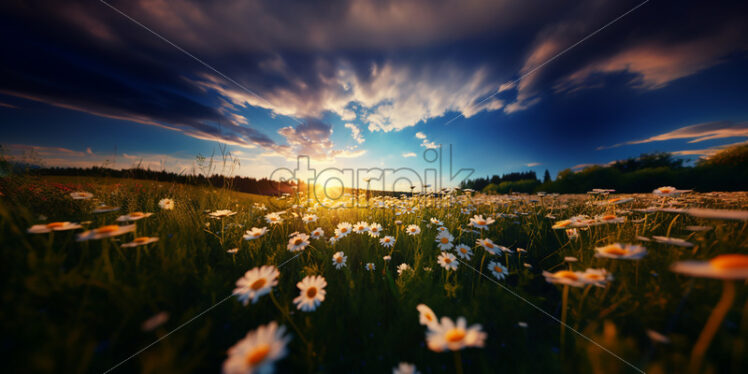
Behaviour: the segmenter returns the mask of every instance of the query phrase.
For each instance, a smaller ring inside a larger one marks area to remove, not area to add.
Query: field
[[[7,177],[0,185],[0,217],[2,300],[0,319],[4,372],[215,372],[275,367],[276,372],[390,372],[402,362],[414,364],[420,373],[570,372],[583,373],[745,372],[748,361],[748,306],[745,257],[717,257],[724,254],[748,253],[747,193],[697,193],[680,191],[627,195],[606,191],[581,195],[482,195],[463,191],[395,197],[362,194],[335,201],[318,201],[300,193],[277,197],[243,194],[216,187],[198,187],[138,180],[95,178]],[[250,339],[228,356],[227,352],[249,333],[274,322],[285,329],[285,338],[264,345]],[[437,317],[465,318],[468,326],[479,324],[480,328],[451,331],[445,324],[419,323],[430,315],[419,304],[427,305]],[[279,273],[276,286],[249,275],[243,289],[235,284],[252,268],[274,265]],[[709,263],[706,275],[694,277],[688,265],[675,272],[670,268],[681,261],[707,261],[716,257],[726,261]],[[307,284],[301,294],[297,282],[319,274],[327,283]],[[246,232],[253,228],[268,228],[255,239]],[[135,231],[115,235],[132,221]],[[69,230],[52,222],[80,223]],[[297,297],[310,308],[303,312],[294,301]],[[334,259],[337,252],[345,254],[344,266]],[[307,238],[313,231],[322,228],[324,236]],[[384,246],[384,236],[391,236],[394,246]],[[470,256],[454,249],[464,243]],[[112,224],[120,227],[83,233]],[[74,200],[71,192],[90,192]],[[334,242],[335,229],[346,228]],[[358,234],[358,222],[367,224]]]

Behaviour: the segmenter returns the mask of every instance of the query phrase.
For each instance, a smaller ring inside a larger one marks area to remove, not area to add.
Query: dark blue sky
[[[482,1],[297,1],[280,4],[262,1],[177,1],[108,1],[115,8],[219,71],[213,71],[105,4],[97,1],[70,1],[64,8],[51,1],[8,1],[0,5],[0,39],[4,45],[0,68],[0,142],[7,154],[52,165],[102,165],[128,167],[137,162],[178,171],[193,168],[196,154],[209,155],[225,143],[240,162],[239,174],[265,178],[275,168],[293,165],[296,155],[311,155],[315,167],[429,167],[420,155],[431,146],[452,144],[454,167],[475,168],[477,176],[523,170],[557,171],[586,164],[602,164],[652,151],[667,151],[694,160],[748,138],[748,22],[745,2],[720,2],[719,6],[697,2],[650,1],[557,58],[553,57],[642,2],[610,2]]]

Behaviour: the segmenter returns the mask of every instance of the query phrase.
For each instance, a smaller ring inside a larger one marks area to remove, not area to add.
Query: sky
[[[186,172],[201,171],[195,158],[229,152],[239,163],[227,172],[250,177],[277,177],[278,168],[296,168],[299,156],[308,156],[311,168],[387,169],[410,168],[425,178],[424,169],[442,167],[441,186],[455,185],[461,178],[533,170],[539,175],[604,163],[662,150],[693,161],[748,138],[748,6],[745,2],[606,1],[416,0],[295,1],[99,0],[57,2],[11,0],[0,3],[0,142],[6,155],[48,166],[140,166]]]

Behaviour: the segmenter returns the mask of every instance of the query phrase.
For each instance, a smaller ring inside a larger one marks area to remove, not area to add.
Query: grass
[[[663,202],[650,194],[637,195],[632,203],[611,207],[587,203],[600,198],[593,195],[514,197],[456,196],[452,205],[440,204],[441,198],[424,196],[399,200],[404,204],[419,207],[415,214],[396,215],[394,208],[317,208],[318,222],[307,225],[291,215],[306,212],[306,200],[294,195],[283,199],[232,192],[226,189],[122,179],[12,176],[0,181],[0,217],[2,300],[0,319],[5,372],[104,372],[161,337],[166,337],[117,368],[112,372],[219,372],[227,350],[252,330],[273,320],[287,327],[292,336],[288,355],[275,365],[279,372],[388,372],[401,361],[414,363],[422,373],[454,372],[456,363],[452,354],[431,352],[425,344],[425,327],[419,324],[416,305],[425,303],[439,316],[466,317],[468,324],[479,323],[488,336],[484,347],[461,350],[460,364],[466,373],[520,372],[636,372],[632,367],[566,329],[562,349],[559,324],[470,267],[492,277],[485,265],[491,259],[509,266],[510,276],[498,283],[559,319],[565,312],[567,324],[647,373],[688,371],[691,351],[721,294],[721,281],[680,276],[667,270],[676,260],[708,259],[722,253],[746,253],[748,238],[745,222],[696,219],[685,214],[620,212]],[[231,297],[169,336],[165,335],[232,294],[235,282],[249,269],[266,264],[279,265],[296,255],[286,249],[289,234],[323,228],[328,239],[339,222],[377,222],[383,226],[383,234],[398,238],[392,251],[367,235],[351,234],[332,245],[326,240],[315,240],[298,256],[281,267],[279,281],[272,294],[246,306]],[[744,282],[739,281],[733,302],[707,351],[704,368],[718,372],[744,372],[748,332],[748,308]],[[132,210],[157,213],[137,222],[137,235],[158,236],[160,241],[143,247],[121,248],[133,235],[95,241],[75,242],[75,230],[36,235],[25,232],[33,224],[56,221],[88,222],[88,228],[114,223],[118,216]],[[678,236],[695,244],[685,249],[666,244],[642,243],[650,251],[640,262],[595,258],[593,248],[614,242],[637,243],[636,236]],[[562,310],[563,287],[547,283],[540,271],[557,271],[571,266],[575,270],[605,268],[616,277],[607,287],[568,287],[567,309]],[[473,247],[474,256],[452,273],[437,265],[436,227],[427,223],[432,216],[442,220],[456,241]],[[580,231],[580,238],[571,241],[562,230],[552,230],[553,222],[580,214],[600,214],[614,211],[627,219],[626,223],[595,226]],[[295,284],[307,275],[323,275],[327,281],[327,297],[315,312],[300,313],[292,302],[299,292]],[[691,195],[670,201],[690,206],[741,209],[748,203],[745,193]],[[245,241],[241,235],[251,227],[265,227],[264,214],[285,209],[284,221],[259,240]],[[120,207],[119,212],[92,214],[93,200],[71,200],[69,191],[90,191],[103,203]],[[474,245],[481,236],[526,253],[495,256]],[[475,212],[498,219],[480,235],[462,229]],[[169,320],[149,332],[142,329],[143,322],[165,311]],[[330,260],[337,250],[348,255],[348,267],[337,271]],[[207,210],[230,209],[238,214],[218,220],[208,218]],[[175,199],[176,209],[162,212],[156,203],[163,198]],[[654,330],[668,337],[668,345],[651,341],[646,330]],[[402,228],[415,223],[423,229],[419,236],[407,236]],[[689,225],[709,225],[714,229],[702,232],[687,231]],[[398,276],[396,266],[407,262],[413,270]],[[470,201],[478,210],[467,215],[460,212]],[[377,271],[365,272],[363,263],[374,262]],[[579,262],[564,264],[564,256],[575,256]]]

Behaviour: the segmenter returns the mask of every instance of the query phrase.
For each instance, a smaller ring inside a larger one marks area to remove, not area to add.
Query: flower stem
[[[568,299],[569,289],[569,285],[564,285],[563,289],[562,300],[562,304],[561,319],[562,323],[560,326],[560,351],[563,356],[565,343],[567,311]]]
[[[455,368],[455,372],[458,374],[463,374],[463,370],[462,363],[461,354],[459,350],[455,350],[454,353]]]
[[[735,283],[731,280],[725,280],[723,283],[723,289],[722,296],[710,315],[706,324],[693,348],[690,363],[690,369],[692,373],[698,373],[700,369],[705,354],[711,342],[733,303],[735,298]]]

